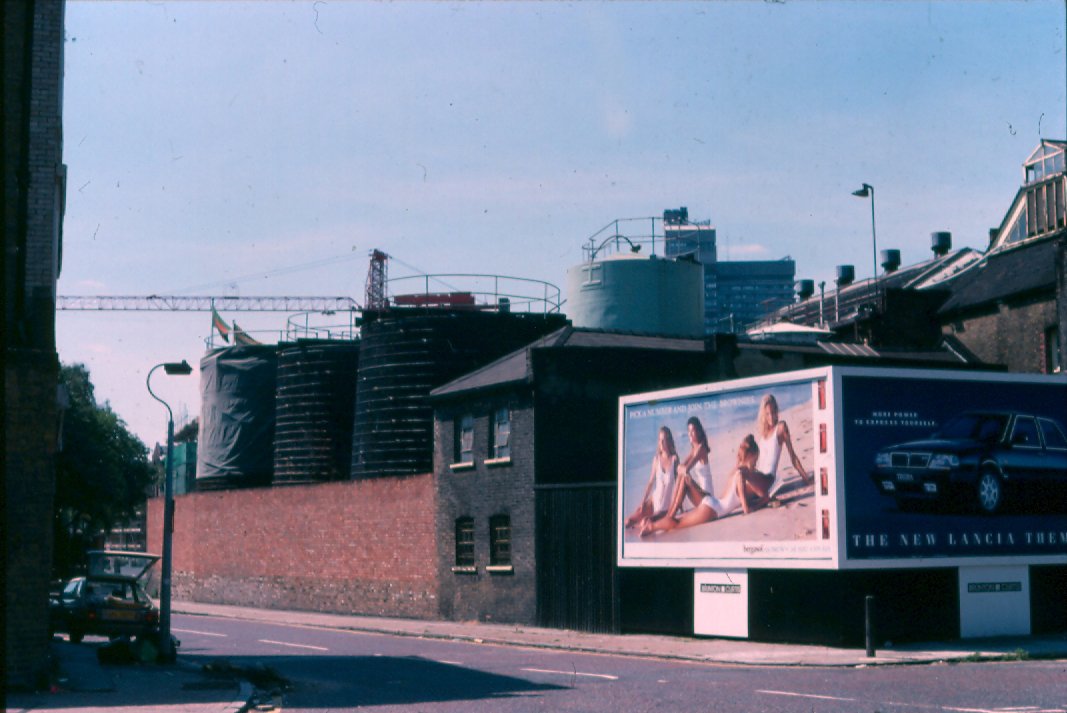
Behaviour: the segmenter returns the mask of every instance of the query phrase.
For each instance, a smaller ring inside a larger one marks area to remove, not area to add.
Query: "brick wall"
[[[173,540],[173,599],[269,608],[424,618],[437,616],[436,550],[434,540],[434,495],[431,475],[410,476],[255,489],[191,493],[175,497],[175,530]],[[162,553],[162,497],[148,501],[148,550]]]
[[[1056,318],[1058,327],[1059,351],[1060,366],[1062,371],[1067,371],[1067,236],[1060,239],[1056,255]]]
[[[502,393],[493,397],[465,400],[452,406],[440,405],[435,413],[435,445],[434,467],[439,506],[437,525],[438,573],[440,580],[440,613],[443,618],[455,620],[474,620],[531,624],[536,622],[534,458],[533,411],[528,396]],[[490,571],[489,518],[495,515],[506,515],[510,518],[511,538],[511,571]],[[492,410],[506,404],[510,410],[510,463],[487,465]],[[453,470],[454,419],[468,412],[474,416],[474,467]],[[474,521],[475,571],[455,571],[455,520],[461,517],[471,517]]]
[[[952,333],[984,362],[1005,365],[1010,372],[1025,373],[1043,373],[1045,360],[1044,331],[1057,322],[1057,306],[1055,300],[1043,300],[1019,304],[1003,304],[988,313],[959,320],[944,329]]]

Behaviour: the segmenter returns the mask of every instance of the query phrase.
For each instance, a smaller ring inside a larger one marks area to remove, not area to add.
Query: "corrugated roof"
[[[859,343],[827,342],[820,342],[817,346],[823,351],[829,354],[859,357],[878,357],[880,353],[868,345]]]
[[[865,358],[895,362],[940,363],[947,363],[963,365],[978,365],[982,363],[965,349],[958,347],[958,343],[949,344],[943,339],[940,348],[933,350],[907,350],[888,348],[874,348],[865,344],[845,342],[823,342],[807,345],[776,343],[772,341],[738,341],[739,350],[767,351],[817,355],[822,354],[851,358]]]

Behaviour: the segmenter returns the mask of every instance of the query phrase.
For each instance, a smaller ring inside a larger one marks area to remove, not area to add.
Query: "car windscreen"
[[[934,434],[935,438],[948,440],[969,439],[984,441],[994,441],[1000,438],[1004,430],[1008,416],[999,414],[961,414],[950,419]]]

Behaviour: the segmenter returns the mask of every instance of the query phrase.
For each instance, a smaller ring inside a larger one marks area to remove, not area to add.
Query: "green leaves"
[[[87,368],[80,364],[61,366],[60,381],[70,394],[70,404],[62,416],[62,447],[57,456],[55,515],[57,555],[63,551],[77,557],[76,542],[89,541],[97,534],[131,518],[146,499],[146,490],[153,481],[155,472],[148,461],[146,445],[128,431],[125,422],[106,404],[97,404]],[[62,569],[64,563],[57,557],[56,567]]]

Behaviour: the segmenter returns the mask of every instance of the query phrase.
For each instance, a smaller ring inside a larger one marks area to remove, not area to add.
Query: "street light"
[[[852,196],[863,197],[870,197],[871,201],[872,231],[872,250],[873,248],[872,261],[873,272],[872,275],[872,287],[877,280],[878,271],[877,270],[877,249],[875,223],[874,188],[869,184],[863,183],[861,188],[852,192]]]
[[[192,367],[183,359],[180,363],[174,362],[158,364],[150,369],[146,378],[146,386],[151,396],[166,408],[168,415],[168,425],[164,493],[164,522],[161,585],[160,598],[160,635],[161,657],[164,661],[172,662],[176,655],[172,646],[170,622],[171,616],[172,545],[174,508],[173,493],[173,460],[172,456],[174,431],[173,414],[170,406],[152,391],[150,381],[153,373],[161,366],[167,375],[188,375],[192,373]]]

